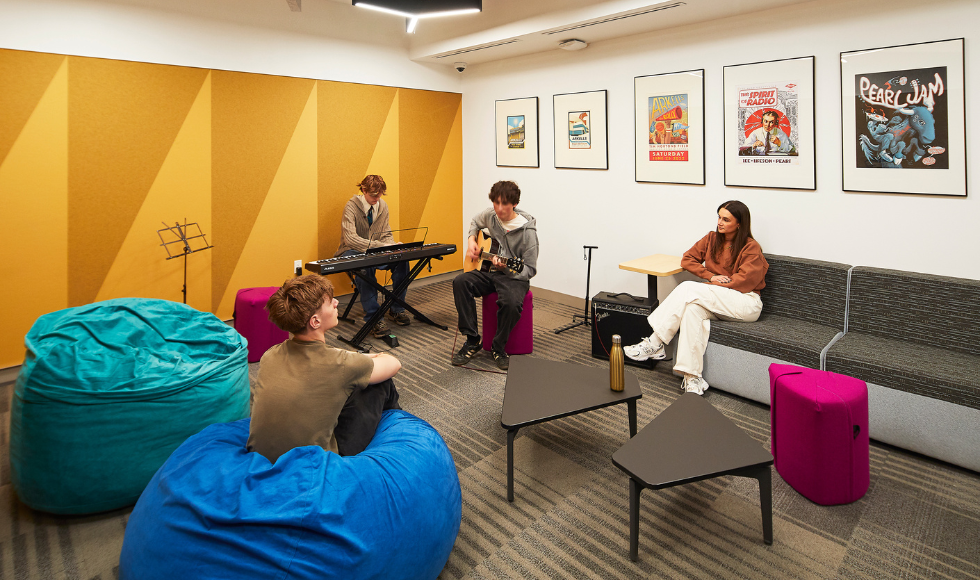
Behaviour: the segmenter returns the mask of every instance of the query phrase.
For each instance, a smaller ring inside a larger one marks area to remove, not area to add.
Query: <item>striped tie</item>
[[[367,219],[369,226],[373,224],[373,207],[371,207],[368,212],[367,215]]]

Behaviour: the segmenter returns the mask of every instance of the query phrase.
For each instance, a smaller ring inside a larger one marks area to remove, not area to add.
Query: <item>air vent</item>
[[[630,13],[587,22],[575,25],[547,31],[542,33],[548,35],[558,34],[587,27],[621,20],[665,10],[682,6],[687,4],[684,2],[674,2],[674,3],[662,5],[648,9]]]
[[[435,56],[435,58],[445,58],[487,49],[512,44],[520,41],[520,39],[513,39],[505,41],[476,46],[440,54]]]

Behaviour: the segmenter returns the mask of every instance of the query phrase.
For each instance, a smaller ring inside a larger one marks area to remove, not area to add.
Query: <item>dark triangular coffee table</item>
[[[629,475],[630,513],[630,559],[636,562],[638,555],[639,512],[639,496],[643,488],[660,489],[726,475],[749,477],[759,480],[764,542],[772,544],[772,501],[771,468],[773,457],[769,452],[704,399],[693,393],[686,393],[669,406],[617,451],[612,456],[613,463]]]
[[[511,358],[506,384],[501,416],[501,426],[507,430],[507,489],[508,501],[513,502],[513,450],[515,437],[520,428],[618,404],[626,404],[631,437],[637,432],[637,415],[636,402],[643,396],[637,379],[630,371],[624,374],[625,389],[619,393],[609,389],[609,369],[521,356]]]

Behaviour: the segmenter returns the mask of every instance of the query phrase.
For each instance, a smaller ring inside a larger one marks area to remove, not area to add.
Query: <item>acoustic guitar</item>
[[[477,242],[481,250],[480,258],[472,259],[467,256],[464,259],[464,272],[479,269],[484,272],[488,272],[493,268],[491,258],[496,257],[505,262],[507,270],[513,273],[519,273],[523,271],[524,267],[524,262],[523,258],[505,258],[498,255],[499,249],[499,243],[482,230],[477,233]]]

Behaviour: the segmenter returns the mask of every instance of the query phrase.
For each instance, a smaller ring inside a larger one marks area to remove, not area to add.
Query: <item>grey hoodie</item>
[[[499,253],[500,257],[514,257],[523,258],[525,266],[521,273],[501,272],[513,279],[528,281],[536,274],[536,263],[538,255],[538,242],[535,218],[522,210],[515,208],[515,212],[527,219],[527,223],[520,227],[508,232],[503,227],[492,206],[480,212],[472,219],[467,237],[475,236],[479,230],[486,230],[493,239],[498,241],[500,248]]]

